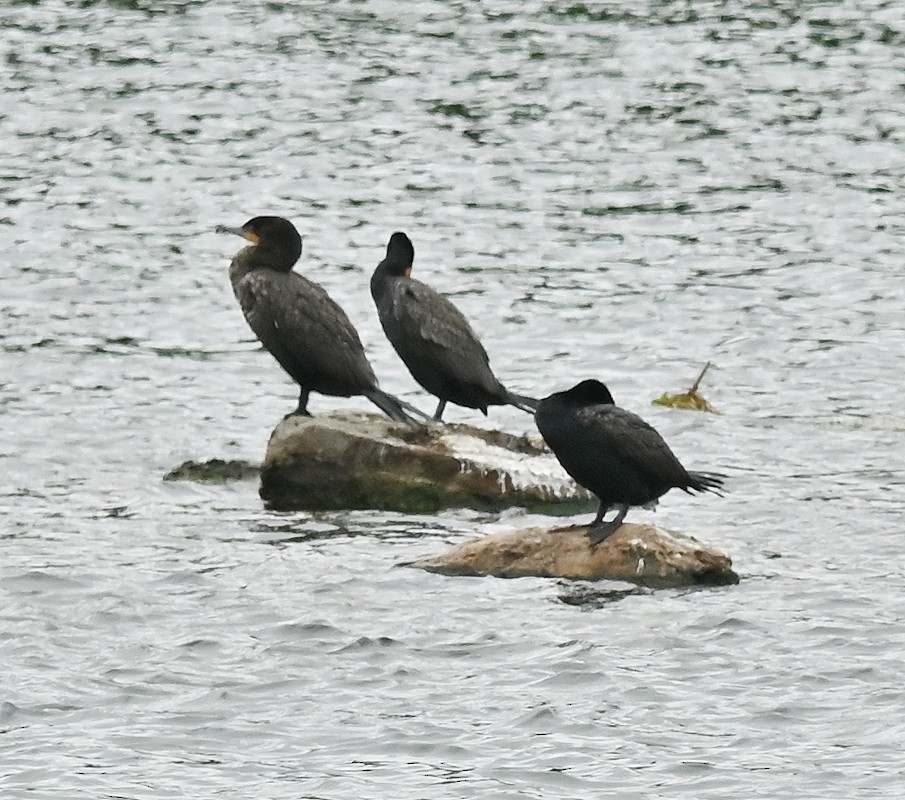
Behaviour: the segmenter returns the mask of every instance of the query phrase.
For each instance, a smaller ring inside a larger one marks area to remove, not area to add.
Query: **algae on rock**
[[[468,507],[483,510],[498,510],[516,505],[552,513],[575,513],[594,508],[592,496],[573,483],[539,440],[461,425],[406,426],[372,414],[315,417],[290,416],[279,423],[271,435],[261,473],[261,496],[270,507],[279,510],[379,509],[418,513],[431,512],[450,507]]]
[[[224,483],[231,480],[246,480],[252,478],[257,478],[260,474],[260,467],[243,460],[227,460],[217,458],[202,462],[190,460],[169,471],[164,477],[164,481],[192,481],[204,483]]]

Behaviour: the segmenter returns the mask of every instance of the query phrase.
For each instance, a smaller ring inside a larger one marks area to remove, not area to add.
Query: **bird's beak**
[[[225,233],[237,235],[250,241],[255,244],[260,243],[260,237],[256,234],[241,227],[234,227],[223,225],[217,225],[214,232],[221,233]]]

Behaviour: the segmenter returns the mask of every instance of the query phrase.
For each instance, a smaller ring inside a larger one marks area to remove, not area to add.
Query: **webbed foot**
[[[612,521],[602,521],[603,513],[598,513],[598,515],[588,529],[588,535],[591,547],[594,547],[602,543],[620,528],[627,513],[629,508],[627,505],[621,505],[617,514]]]
[[[293,417],[301,416],[306,417],[312,417],[312,415],[305,409],[298,408],[287,414],[283,416],[283,420],[289,419]]]

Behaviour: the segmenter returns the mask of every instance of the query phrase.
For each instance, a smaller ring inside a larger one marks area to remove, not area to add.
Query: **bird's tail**
[[[723,497],[722,491],[724,480],[728,477],[722,473],[705,472],[688,472],[690,482],[687,487],[683,487],[685,491],[691,493],[691,491],[704,492],[711,492]]]
[[[417,416],[426,421],[430,417],[415,407],[378,388],[374,388],[365,393],[365,396],[393,420],[409,424],[418,424]]]
[[[506,402],[511,405],[525,412],[534,414],[540,401],[538,399],[527,396],[517,394],[507,391]]]

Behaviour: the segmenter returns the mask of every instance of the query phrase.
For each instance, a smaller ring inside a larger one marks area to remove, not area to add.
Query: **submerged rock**
[[[203,462],[190,460],[183,463],[166,474],[163,480],[174,481],[183,480],[210,483],[221,483],[231,480],[244,480],[258,477],[260,473],[260,467],[243,460],[234,460],[213,459]]]
[[[572,526],[547,530],[532,528],[496,534],[463,543],[443,554],[406,565],[448,575],[491,576],[508,578],[532,576],[588,580],[620,580],[655,588],[662,588],[698,585],[726,585],[738,583],[739,577],[732,569],[731,559],[723,552],[682,534],[660,530],[652,526],[625,523],[607,541],[592,549],[588,539],[586,526]]]
[[[286,417],[273,431],[262,467],[260,494],[270,507],[280,510],[379,509],[424,513],[448,507],[468,507],[483,510],[498,510],[513,506],[569,514],[593,508],[595,504],[589,494],[574,484],[540,440],[461,425],[406,426],[377,415],[359,414],[318,417]]]

